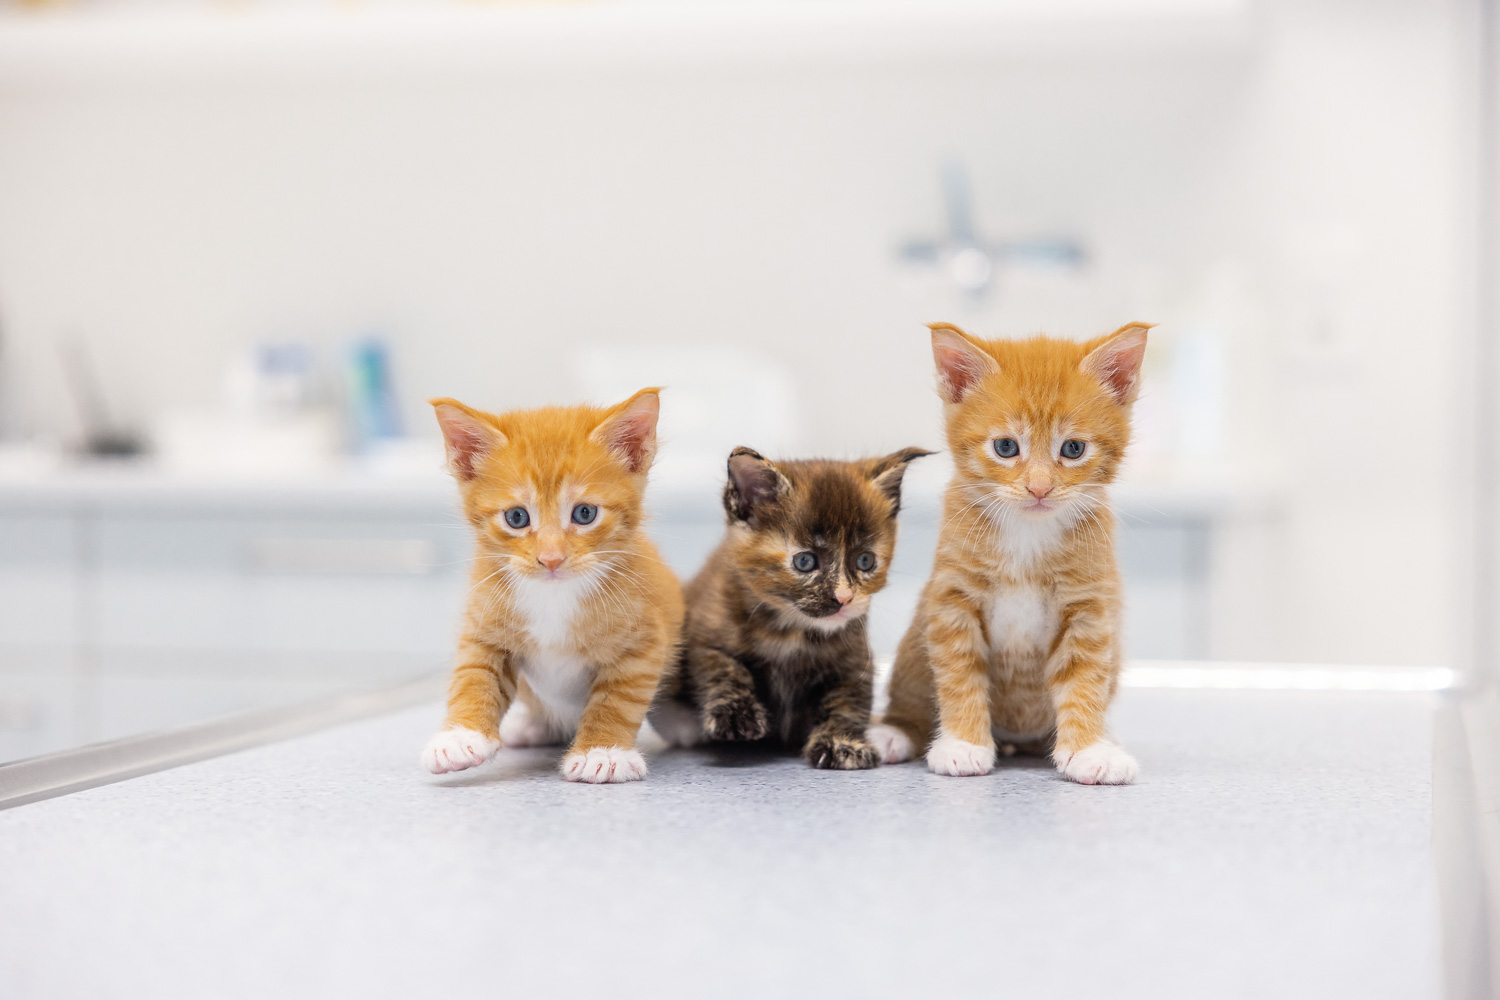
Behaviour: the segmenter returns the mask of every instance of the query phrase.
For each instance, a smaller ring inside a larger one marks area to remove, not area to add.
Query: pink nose
[[[1051,492],[1053,487],[1050,485],[1043,486],[1035,485],[1029,485],[1028,490],[1036,499],[1040,500],[1046,497]]]
[[[543,553],[538,556],[538,562],[550,571],[554,571],[564,563],[566,557],[562,553],[552,552]]]
[[[852,600],[853,596],[852,590],[840,588],[835,591],[834,596],[841,606],[846,606]]]

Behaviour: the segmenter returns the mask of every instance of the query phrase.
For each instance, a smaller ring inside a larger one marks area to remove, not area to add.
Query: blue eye
[[[798,572],[807,573],[814,571],[818,566],[818,558],[813,552],[807,551],[796,553],[792,561],[793,566]]]
[[[1002,458],[1015,458],[1019,453],[1019,445],[1015,438],[1005,437],[994,440],[994,448],[997,455]]]
[[[861,572],[867,573],[871,571],[875,568],[877,560],[873,553],[867,551],[858,556],[855,564],[857,569]]]
[[[597,517],[598,508],[591,504],[581,503],[574,506],[572,513],[572,521],[583,526],[592,523]]]
[[[1065,440],[1061,447],[1061,454],[1063,458],[1073,460],[1080,458],[1084,454],[1086,447],[1085,442],[1075,439]]]
[[[513,529],[521,529],[529,526],[529,515],[526,509],[518,506],[509,509],[505,511],[504,516],[506,524]]]

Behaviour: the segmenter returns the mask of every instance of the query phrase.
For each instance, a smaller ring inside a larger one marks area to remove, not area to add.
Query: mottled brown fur
[[[728,518],[726,537],[685,590],[684,654],[675,673],[664,681],[658,700],[693,707],[696,729],[711,740],[766,740],[797,747],[814,767],[849,769],[874,767],[880,761],[865,735],[871,704],[873,673],[865,619],[869,598],[884,586],[895,544],[901,480],[908,461],[929,453],[915,448],[860,462],[808,461],[771,462],[744,447],[731,454],[724,503]],[[811,552],[818,562],[814,572],[798,572],[797,555]],[[860,557],[875,559],[867,571],[858,567]],[[666,723],[656,727],[671,739]],[[653,723],[665,714],[653,710]]]

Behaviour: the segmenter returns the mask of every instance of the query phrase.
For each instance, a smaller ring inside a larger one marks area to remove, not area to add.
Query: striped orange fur
[[[444,726],[423,751],[423,762],[435,773],[464,769],[489,759],[503,743],[522,746],[573,741],[560,766],[569,781],[616,782],[644,778],[647,766],[634,744],[664,668],[677,656],[683,617],[681,588],[643,529],[642,497],[656,447],[657,389],[647,389],[611,408],[559,407],[492,415],[448,399],[433,400],[466,516],[476,534],[476,555]]]
[[[1114,550],[1114,524],[1107,493],[1130,440],[1129,412],[1136,395],[1149,325],[1133,323],[1085,343],[1045,337],[1016,340],[981,340],[945,323],[932,326],[932,341],[955,475],[947,491],[934,569],[896,657],[887,712],[870,736],[890,763],[908,758],[923,747],[934,772],[956,775],[983,774],[993,767],[997,744],[1050,753],[1061,773],[1082,783],[1127,783],[1137,776],[1136,761],[1109,740],[1105,718],[1120,672],[1121,585]]]

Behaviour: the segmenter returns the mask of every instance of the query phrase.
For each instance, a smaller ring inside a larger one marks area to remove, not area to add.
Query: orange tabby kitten
[[[946,323],[930,327],[955,474],[946,496],[935,565],[913,622],[899,647],[884,720],[869,735],[888,763],[900,762],[924,746],[930,770],[945,775],[980,775],[992,770],[997,742],[1050,751],[1058,770],[1077,783],[1124,784],[1136,779],[1138,763],[1107,737],[1105,714],[1116,687],[1120,664],[1121,593],[1106,486],[1114,479],[1129,439],[1129,410],[1135,398],[1149,325],[1134,323],[1084,343],[1041,337],[1017,341],[979,340]]]
[[[423,750],[422,761],[434,774],[468,768],[488,760],[502,745],[525,746],[573,740],[560,768],[568,780],[598,783],[639,780],[648,770],[634,743],[664,668],[677,655],[683,616],[681,588],[642,529],[642,495],[656,447],[659,390],[650,388],[611,408],[557,407],[490,415],[446,398],[433,400],[465,514],[477,533],[476,558],[444,727]]]

